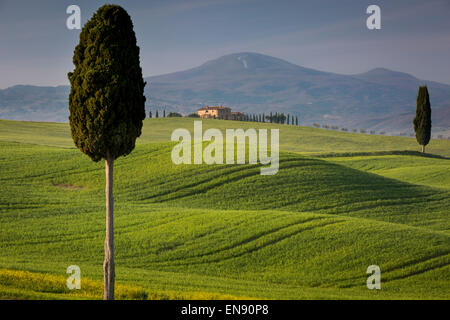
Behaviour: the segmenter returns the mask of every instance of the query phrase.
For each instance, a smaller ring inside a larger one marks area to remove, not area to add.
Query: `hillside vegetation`
[[[117,282],[121,287],[119,297],[127,299],[208,299],[253,298],[285,299],[332,298],[385,299],[450,298],[450,223],[448,209],[450,205],[450,178],[449,141],[432,141],[427,149],[435,155],[426,157],[414,152],[419,147],[413,139],[355,134],[300,127],[213,120],[203,121],[203,128],[254,127],[280,128],[280,170],[275,176],[261,176],[258,165],[173,165],[169,157],[174,143],[167,142],[174,128],[193,128],[193,119],[151,119],[145,121],[142,137],[132,155],[116,160],[115,179],[116,214],[115,218]],[[68,126],[64,124],[0,121],[0,145],[3,152],[0,158],[0,298],[101,298],[104,227],[104,163],[94,163],[73,147]],[[82,290],[73,293],[64,288],[65,270],[71,264],[80,265],[82,272]],[[382,271],[382,290],[366,289],[367,267],[373,264],[379,265]]]
[[[267,128],[265,129],[276,128],[280,129],[280,150],[305,154],[350,153],[396,151],[420,151],[420,147],[414,137],[403,137],[387,136],[352,133],[299,126],[283,125],[264,123],[246,122],[219,120],[203,120],[203,132],[209,128],[217,128],[223,131],[227,128]],[[70,148],[75,148],[70,133],[69,125],[67,123],[23,122],[0,120],[0,140]],[[193,132],[193,118],[154,118],[145,120],[142,135],[135,143],[144,144],[151,142],[166,142],[170,140],[171,133],[178,128],[185,128]],[[450,157],[450,140],[432,139],[426,149],[429,154]]]

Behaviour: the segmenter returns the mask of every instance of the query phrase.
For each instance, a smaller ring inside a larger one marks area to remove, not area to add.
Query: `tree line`
[[[267,123],[272,123],[292,125],[299,125],[299,120],[297,115],[293,115],[289,114],[285,115],[284,113],[277,113],[279,112],[274,113],[270,112],[268,116],[264,113],[260,114],[244,114],[243,119],[242,117],[236,121],[258,122]],[[162,114],[157,110],[153,113],[150,108],[148,116],[149,118],[172,117],[183,117],[183,115],[177,112],[171,112],[166,115],[166,110],[164,109],[162,110]],[[196,113],[190,113],[187,117],[195,118],[199,118],[199,115]]]

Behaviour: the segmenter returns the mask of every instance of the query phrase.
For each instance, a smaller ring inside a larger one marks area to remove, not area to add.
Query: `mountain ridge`
[[[241,52],[222,56],[186,70],[160,75],[145,77],[147,84],[145,91],[147,98],[147,108],[179,112],[187,115],[203,105],[225,105],[237,110],[249,113],[283,112],[298,115],[301,124],[310,125],[314,122],[351,128],[373,129],[394,132],[411,131],[418,85],[425,84],[429,86],[431,100],[434,132],[450,130],[450,85],[419,79],[407,73],[381,68],[375,68],[359,74],[344,75],[303,67],[278,58],[251,52]],[[0,90],[0,118],[16,120],[67,121],[68,114],[67,99],[69,90],[69,86],[43,87],[22,85]]]

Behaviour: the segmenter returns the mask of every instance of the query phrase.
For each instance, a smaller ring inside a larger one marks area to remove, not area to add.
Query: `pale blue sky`
[[[122,5],[133,19],[139,45],[144,76],[154,75],[178,71],[197,66],[208,60],[230,53],[249,51],[272,55],[302,66],[338,73],[349,74],[364,72],[376,67],[382,67],[410,73],[419,78],[438,81],[450,84],[450,0],[389,0],[385,1],[369,0],[313,0],[309,1],[223,0],[147,1],[130,0],[112,2]],[[65,22],[67,18],[66,9],[69,4],[77,4],[81,7],[82,25],[88,20],[97,8],[108,1],[43,0],[39,1],[0,0],[0,89],[17,84],[52,85],[68,84],[66,74],[74,68],[71,61],[74,48],[78,41],[79,31],[66,29]],[[369,31],[366,27],[366,9],[371,3],[381,6],[382,20],[382,30]]]

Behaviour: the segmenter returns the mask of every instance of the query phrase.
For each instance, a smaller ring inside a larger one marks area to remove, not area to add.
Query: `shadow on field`
[[[319,158],[342,157],[370,156],[398,155],[411,156],[415,156],[429,158],[434,158],[439,159],[450,160],[450,158],[448,157],[437,155],[436,154],[422,153],[417,151],[401,150],[394,150],[392,151],[386,151],[364,152],[352,152],[336,153],[332,153],[313,155],[315,157]]]

